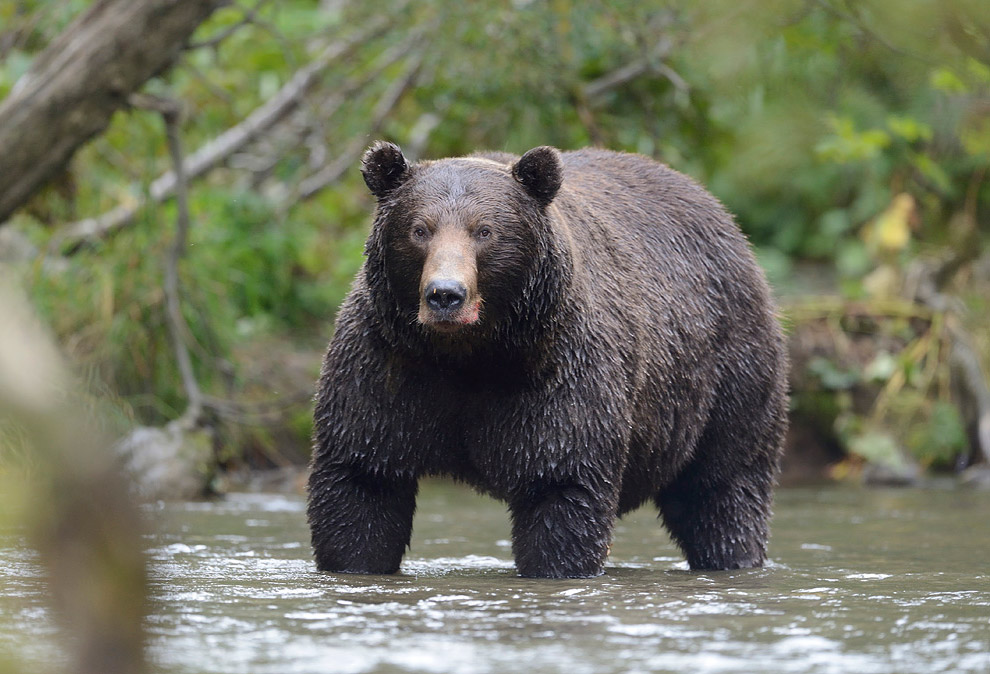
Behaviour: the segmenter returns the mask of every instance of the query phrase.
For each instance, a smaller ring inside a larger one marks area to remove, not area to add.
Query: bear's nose
[[[435,310],[453,310],[458,308],[464,303],[467,293],[466,287],[460,282],[449,279],[444,279],[430,282],[425,289],[425,300],[428,306]]]

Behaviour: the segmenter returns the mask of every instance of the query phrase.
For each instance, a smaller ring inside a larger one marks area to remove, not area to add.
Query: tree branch
[[[0,224],[5,221],[66,163],[81,145],[105,129],[114,112],[125,105],[127,96],[149,79],[169,67],[193,32],[224,0],[97,0],[40,53],[0,106]]]
[[[255,174],[251,184],[257,188],[264,179],[268,177],[287,152],[304,142],[306,138],[322,133],[326,137],[325,122],[332,119],[339,109],[357,93],[374,81],[379,80],[385,70],[409,54],[422,37],[419,33],[378,55],[364,73],[357,77],[352,77],[320,101],[307,105],[304,110],[297,111],[292,122],[282,125],[289,128],[271,142],[275,149],[257,157],[231,159],[230,165],[239,168],[243,168]]]
[[[947,323],[950,340],[950,367],[952,388],[965,424],[971,451],[970,462],[990,465],[990,387],[981,366],[980,358],[960,320],[953,314],[954,298],[944,293],[939,283],[947,283],[950,270],[953,275],[970,257],[961,253],[941,265],[933,265],[918,261],[910,273],[916,277],[914,295],[914,301],[937,312],[944,312],[950,319]]]
[[[339,179],[347,169],[351,167],[364,149],[368,142],[366,138],[360,137],[350,143],[344,151],[332,162],[304,180],[292,197],[287,200],[286,206],[290,206],[297,201],[308,200]],[[368,135],[374,135],[378,133],[386,120],[404,95],[414,84],[419,75],[425,53],[421,50],[411,57],[402,76],[393,81],[376,105],[372,115],[372,120],[368,130]]]
[[[253,8],[243,9],[243,16],[241,20],[232,25],[210,38],[197,42],[191,42],[184,48],[187,50],[192,50],[204,48],[214,48],[238,30],[244,26],[250,24],[257,22],[259,13],[263,6],[271,0],[257,0]]]
[[[686,81],[664,61],[674,49],[674,41],[664,36],[660,38],[647,55],[632,61],[609,72],[585,84],[581,89],[581,98],[585,101],[591,101],[610,91],[615,89],[650,72],[655,72],[665,77],[679,90],[686,91],[689,87]]]
[[[649,71],[649,61],[644,57],[633,61],[605,74],[586,84],[583,89],[585,99],[591,99],[596,98],[607,92],[639,77]]]
[[[203,407],[203,396],[193,370],[190,356],[183,337],[190,332],[181,311],[181,299],[178,266],[185,252],[190,224],[188,204],[188,185],[185,173],[179,126],[180,113],[177,106],[173,111],[163,112],[169,151],[174,166],[177,215],[175,237],[166,261],[164,289],[167,309],[167,322],[176,354],[177,362],[189,405],[182,417],[192,426],[196,426],[202,415]]]
[[[382,34],[392,24],[389,19],[378,17],[356,34],[346,39],[329,45],[311,62],[296,72],[274,96],[256,109],[240,123],[203,145],[185,159],[184,170],[188,180],[195,179],[223,163],[233,154],[259,137],[299,107],[304,98],[318,82],[320,76],[330,65],[349,56],[368,41]],[[174,196],[176,187],[176,175],[173,169],[165,173],[151,183],[147,197],[134,202],[120,205],[98,216],[66,225],[54,238],[50,248],[70,254],[86,241],[103,237],[133,223],[141,209],[149,203],[157,203]]]
[[[137,95],[132,98],[132,104],[136,107],[154,110],[161,115],[164,123],[167,143],[175,174],[175,192],[177,211],[175,235],[166,260],[164,274],[164,293],[166,305],[166,324],[173,346],[180,375],[187,399],[187,408],[182,417],[182,426],[186,428],[196,427],[202,418],[204,397],[195,376],[185,338],[190,332],[181,311],[181,294],[178,267],[186,248],[190,223],[188,204],[188,189],[180,133],[181,105],[176,101],[148,95]]]

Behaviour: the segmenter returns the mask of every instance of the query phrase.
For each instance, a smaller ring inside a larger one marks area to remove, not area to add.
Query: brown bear
[[[719,202],[691,179],[645,157],[594,149],[566,152],[539,146],[520,157],[497,153],[408,164],[397,145],[378,142],[363,157],[363,176],[378,203],[363,267],[339,312],[319,383],[308,511],[317,568],[329,572],[394,573],[410,540],[419,478],[448,475],[509,504],[513,552],[519,574],[531,577],[587,577],[602,574],[616,517],[653,499],[670,534],[695,570],[759,567],[765,559],[772,494],[786,422],[786,355],[768,286],[746,240]]]

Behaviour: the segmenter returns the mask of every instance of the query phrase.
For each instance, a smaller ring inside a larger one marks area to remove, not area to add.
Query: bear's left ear
[[[401,149],[395,144],[383,141],[377,141],[364,152],[362,163],[362,173],[366,184],[371,192],[380,199],[400,185],[406,179],[409,168]]]
[[[541,146],[532,149],[525,153],[512,167],[512,175],[519,183],[523,185],[527,192],[543,206],[549,205],[556,195],[562,183],[563,177],[563,169],[559,153],[555,148],[547,146]]]

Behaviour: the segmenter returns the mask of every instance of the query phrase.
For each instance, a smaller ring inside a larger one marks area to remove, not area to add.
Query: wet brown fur
[[[564,153],[538,147],[521,158],[500,153],[408,165],[396,146],[380,143],[365,154],[364,178],[379,201],[364,266],[340,311],[321,375],[315,415],[316,432],[308,516],[318,568],[327,571],[389,573],[396,571],[410,539],[418,478],[430,475],[452,476],[508,503],[513,523],[513,550],[519,572],[526,576],[571,577],[601,574],[615,518],[651,499],[693,568],[716,569],[760,566],[765,560],[772,492],[786,420],[786,357],[769,290],[745,239],[720,204],[692,180],[644,157],[590,149]],[[440,331],[423,317],[424,267],[452,246],[481,307],[477,322]],[[441,234],[432,249],[409,234],[424,225]],[[474,235],[482,222],[493,231],[483,242]]]

